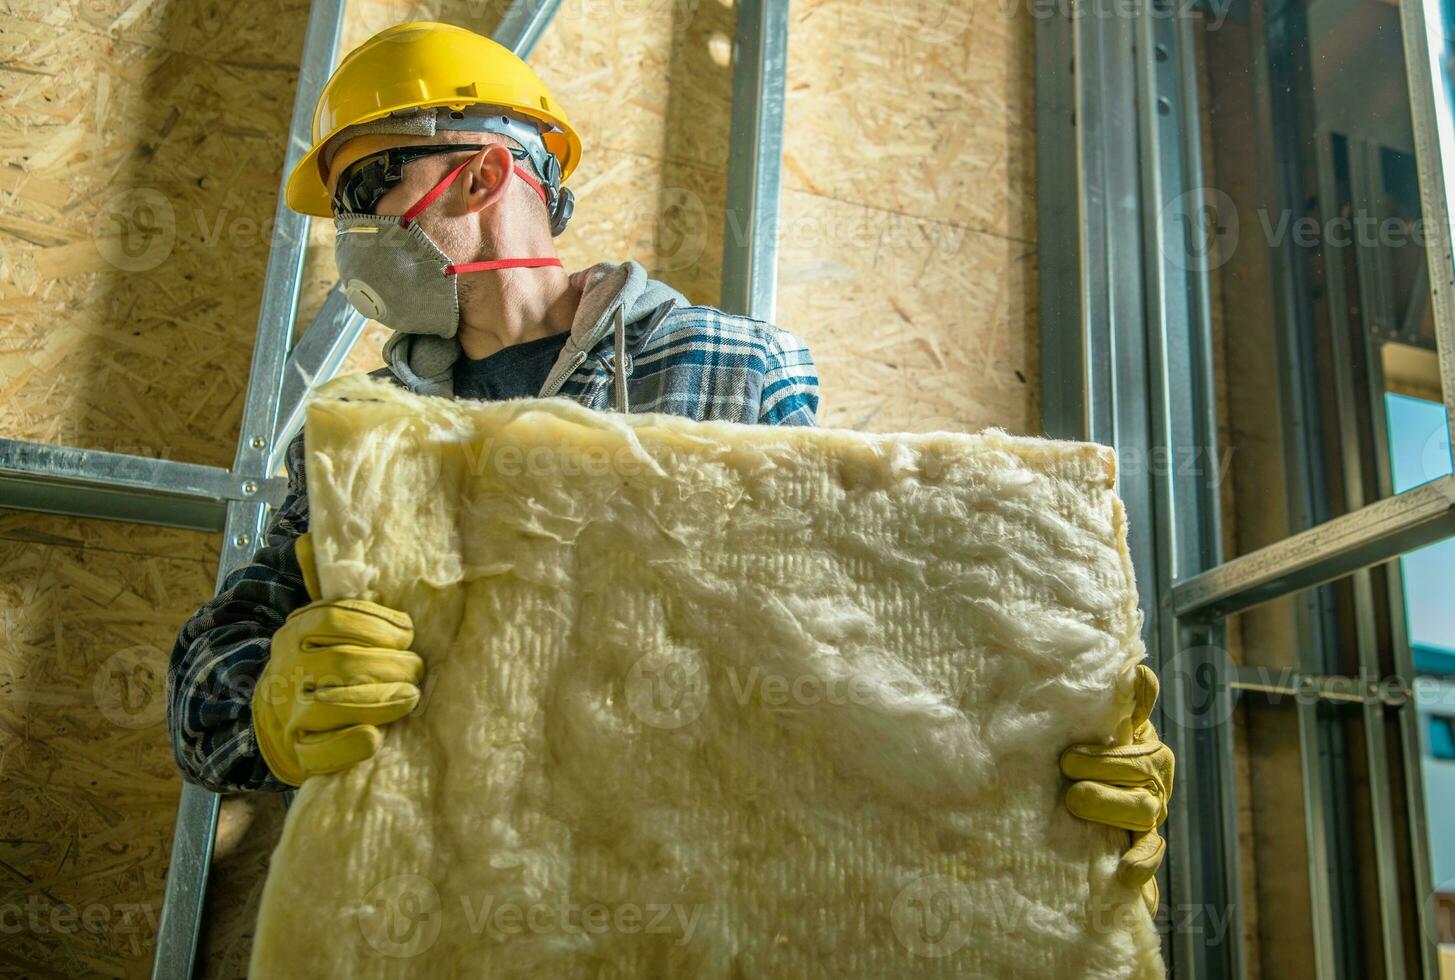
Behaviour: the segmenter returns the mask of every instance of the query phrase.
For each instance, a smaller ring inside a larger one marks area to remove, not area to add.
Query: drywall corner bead
[[[1104,447],[1003,434],[882,435],[600,414],[559,399],[484,403],[419,397],[365,377],[346,377],[321,389],[306,421],[312,534],[324,596],[362,596],[409,612],[428,674],[421,708],[390,727],[376,757],[347,771],[307,780],[290,811],[263,893],[250,975],[272,978],[1015,977],[1163,977],[1159,938],[1140,897],[1114,880],[1125,833],[1075,820],[1065,809],[1057,756],[1070,743],[1108,740],[1130,710],[1129,667],[1143,657],[1124,517],[1114,493],[1114,459]]]

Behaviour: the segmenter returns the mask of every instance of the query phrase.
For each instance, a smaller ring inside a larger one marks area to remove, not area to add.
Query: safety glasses
[[[350,164],[341,174],[332,199],[332,204],[335,214],[350,213],[373,215],[380,199],[402,180],[404,166],[419,159],[450,153],[481,150],[488,144],[433,144],[428,145],[395,147],[365,156]],[[508,147],[515,160],[520,164],[528,161],[526,150]]]

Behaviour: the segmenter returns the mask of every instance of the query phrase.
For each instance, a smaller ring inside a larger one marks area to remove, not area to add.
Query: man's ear
[[[513,176],[514,160],[508,149],[502,144],[492,144],[476,154],[462,174],[467,210],[475,214],[494,205],[503,199]]]

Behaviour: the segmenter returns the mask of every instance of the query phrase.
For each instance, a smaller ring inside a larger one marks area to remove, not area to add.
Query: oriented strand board
[[[819,418],[826,424],[875,431],[971,431],[996,424],[1020,432],[1037,432],[1040,423],[1034,400],[1034,332],[1036,294],[1035,245],[790,191],[784,193],[777,323],[808,338],[819,369],[823,402]]]
[[[183,558],[216,567],[220,541],[218,536],[173,528],[72,517],[26,511],[0,509],[0,540],[67,549],[90,549],[127,555]]]
[[[0,787],[0,873],[0,903],[6,930],[0,976],[146,978],[150,973],[179,786],[164,723],[164,678],[173,639],[182,621],[212,592],[217,556],[217,536],[173,529],[0,510]],[[262,794],[223,800],[207,907],[202,977],[243,978],[267,860],[281,824],[282,797]]]
[[[228,466],[233,457],[296,68],[296,50],[274,47],[252,60],[217,60],[102,34],[75,16],[61,26],[0,14],[6,71],[0,74],[0,190],[6,197],[0,226],[0,400],[6,407],[0,435]],[[287,28],[286,11],[275,19]]]
[[[157,529],[141,528],[130,541],[114,524],[98,531],[67,519],[0,513],[0,827],[0,902],[6,928],[0,972],[16,976],[148,977],[179,788],[165,725],[165,673],[176,628],[211,586],[212,569],[202,561],[156,557],[138,552],[161,544]],[[205,535],[171,531],[163,533],[179,551]]]
[[[986,434],[871,435],[842,430],[691,422],[674,416],[601,414],[558,399],[486,404],[410,395],[358,375],[327,387],[309,409],[307,471],[320,598],[373,600],[412,617],[409,645],[425,662],[422,707],[388,726],[378,754],[342,772],[309,778],[291,808],[264,890],[250,973],[267,978],[540,977],[850,977],[1160,978],[1160,941],[1140,894],[1115,880],[1125,833],[1070,816],[1057,759],[1069,744],[1112,741],[1131,709],[1131,666],[1144,656],[1123,508],[1115,495],[1115,456],[1102,446]]]
[[[989,0],[950,2],[941,0],[803,0],[791,6],[784,178],[790,188],[1025,241],[1035,239],[1034,168],[1033,4]]]
[[[166,50],[204,57],[219,62],[248,63],[259,66],[270,64],[291,72],[296,66],[302,38],[301,31],[309,6],[307,0],[271,0],[267,3],[231,3],[220,0],[6,0],[5,12],[44,26],[134,42],[155,50]]]

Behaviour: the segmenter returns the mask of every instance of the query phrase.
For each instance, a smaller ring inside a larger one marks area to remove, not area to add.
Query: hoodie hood
[[[581,296],[570,330],[570,335],[542,390],[553,390],[612,329],[614,310],[623,306],[627,326],[644,319],[666,302],[681,306],[690,305],[687,299],[671,286],[648,277],[645,268],[632,259],[620,264],[600,263],[571,274],[570,281],[573,287],[581,286]],[[453,367],[463,352],[457,335],[449,338],[395,331],[383,347],[383,359],[395,376],[410,390],[419,394],[453,397]]]

